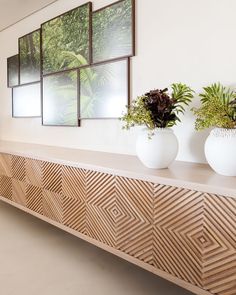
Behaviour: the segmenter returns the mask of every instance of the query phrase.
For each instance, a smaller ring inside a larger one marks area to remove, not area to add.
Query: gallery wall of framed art
[[[112,119],[121,117],[130,101],[130,60],[135,54],[135,0],[120,0],[93,12],[92,2],[88,2],[43,23],[40,28],[19,38],[19,53],[7,59],[8,77],[8,87],[12,89],[12,117],[16,118],[27,117],[41,117],[43,126],[81,126],[81,120],[96,119]]]

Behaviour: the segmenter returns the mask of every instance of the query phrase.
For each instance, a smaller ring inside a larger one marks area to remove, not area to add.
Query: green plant
[[[195,130],[202,130],[209,127],[228,128],[226,129],[236,128],[236,92],[230,88],[225,87],[219,83],[215,83],[207,87],[203,88],[204,92],[200,94],[202,106],[199,109],[195,108],[191,109],[197,117],[195,124]]]
[[[166,88],[162,90],[154,90],[149,92],[144,95],[139,97],[131,103],[131,105],[127,107],[127,113],[120,119],[125,122],[124,129],[129,129],[137,125],[145,125],[149,130],[153,130],[156,128],[162,128],[171,127],[175,125],[179,120],[180,122],[179,114],[184,113],[185,109],[184,106],[187,106],[190,102],[192,100],[194,91],[186,85],[181,83],[176,83],[171,85],[172,91],[171,95],[168,93],[168,89]]]

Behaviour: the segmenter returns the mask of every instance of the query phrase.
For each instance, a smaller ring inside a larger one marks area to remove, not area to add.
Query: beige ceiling
[[[33,13],[52,3],[58,1],[56,0],[0,0],[0,31],[2,31],[8,27],[14,24]]]

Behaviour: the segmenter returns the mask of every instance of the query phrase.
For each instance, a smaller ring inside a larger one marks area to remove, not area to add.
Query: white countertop
[[[75,149],[42,145],[5,141],[0,141],[0,152],[27,157],[35,159],[57,163],[61,164],[113,174],[121,176],[133,178],[156,183],[186,188],[236,198],[236,177],[226,177],[216,174],[208,165],[185,162],[175,161],[168,169],[158,170],[149,169],[143,166],[136,156],[134,156],[108,153]]]

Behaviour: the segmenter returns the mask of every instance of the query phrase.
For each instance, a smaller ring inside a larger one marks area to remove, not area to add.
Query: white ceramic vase
[[[149,168],[156,169],[163,169],[168,167],[175,159],[177,155],[178,151],[178,141],[172,129],[166,128],[158,128],[153,131],[154,134],[150,139],[148,135],[151,131],[146,128],[144,128],[140,133],[137,139],[136,146],[136,152],[138,157],[145,166]]]
[[[236,176],[236,129],[228,129],[214,128],[211,132],[206,141],[205,146],[205,155],[207,160],[209,164],[212,168],[214,170],[219,174],[227,176]]]

